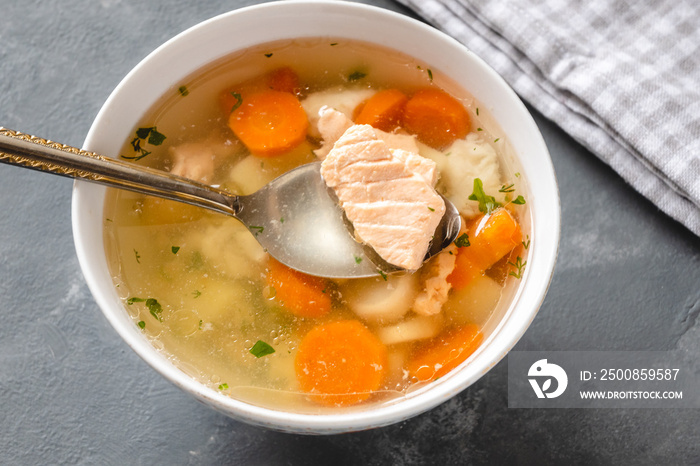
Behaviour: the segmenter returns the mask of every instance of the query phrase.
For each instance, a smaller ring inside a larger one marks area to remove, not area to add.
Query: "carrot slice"
[[[319,277],[310,276],[292,269],[274,259],[271,258],[268,264],[267,282],[274,290],[274,297],[286,310],[299,317],[317,318],[326,314],[331,310],[332,302],[327,289],[328,281]]]
[[[309,123],[305,112],[296,96],[289,93],[273,90],[269,90],[243,96],[240,106],[234,110],[230,115],[228,123],[234,133],[253,154],[262,157],[270,157],[280,155],[290,150],[303,142],[306,138]]]
[[[403,127],[409,132],[416,135],[420,141],[436,149],[444,148],[456,140],[464,137],[468,134],[470,127],[470,119],[468,113],[459,101],[444,91],[432,88],[418,90],[406,103],[403,116]]]
[[[476,325],[470,324],[451,331],[444,335],[436,337],[418,348],[413,354],[406,368],[411,375],[420,381],[431,381],[443,376],[463,362],[476,350],[483,340],[483,336]]]
[[[301,88],[299,78],[295,71],[288,67],[282,67],[274,70],[269,73],[266,78],[268,88],[273,90],[290,93],[296,95],[300,94]]]
[[[388,132],[400,125],[403,110],[408,98],[404,93],[396,89],[388,89],[377,92],[365,102],[359,106],[357,115],[355,119],[355,124],[368,124],[375,128]]]
[[[357,320],[343,320],[319,325],[307,333],[300,343],[295,360],[295,371],[301,390],[310,395],[312,400],[324,405],[333,406],[344,406],[358,403],[367,399],[380,387],[387,367],[387,350],[380,340]]]
[[[498,208],[489,215],[485,215],[474,221],[468,230],[470,246],[458,248],[454,271],[448,277],[448,282],[457,290],[464,288],[474,277],[481,275],[498,261],[520,244],[522,240],[522,234],[519,224],[506,208]]]

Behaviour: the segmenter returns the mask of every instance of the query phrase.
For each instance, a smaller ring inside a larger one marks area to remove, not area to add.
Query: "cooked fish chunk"
[[[434,257],[431,260],[422,271],[421,278],[424,283],[424,289],[417,296],[412,307],[412,309],[415,313],[428,316],[438,314],[442,309],[443,305],[447,300],[451,286],[447,278],[454,270],[456,259],[456,252],[457,248],[454,244],[450,244],[450,246]]]
[[[434,162],[414,154],[398,150],[392,151],[385,142],[378,138],[372,127],[368,125],[352,125],[338,140],[322,164],[321,173],[327,185],[334,190],[348,218],[353,225],[358,240],[369,245],[388,263],[410,270],[416,270],[421,266],[437,226],[445,212],[445,203],[433,188],[436,176]]]
[[[505,194],[499,192],[502,183],[497,153],[494,148],[479,135],[471,132],[466,138],[456,141],[442,153],[423,144],[419,144],[419,155],[434,160],[441,175],[440,183],[445,195],[457,208],[462,215],[467,218],[472,218],[480,214],[477,201],[469,200],[469,196],[473,191],[474,178],[481,178],[484,190],[487,194],[495,197],[498,202],[504,202]]]
[[[173,160],[173,168],[169,171],[173,174],[204,183],[208,183],[211,179],[214,173],[215,165],[215,155],[211,145],[203,143],[186,143],[169,149]]]

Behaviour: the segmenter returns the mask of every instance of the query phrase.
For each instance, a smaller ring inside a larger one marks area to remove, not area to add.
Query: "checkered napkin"
[[[694,0],[421,0],[397,0],[414,10],[426,20],[464,44],[487,62],[504,77],[521,97],[607,163],[637,190],[669,215],[700,236],[700,1]]]

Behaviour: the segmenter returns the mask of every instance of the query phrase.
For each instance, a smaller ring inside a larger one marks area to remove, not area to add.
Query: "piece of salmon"
[[[344,132],[322,163],[321,173],[327,185],[333,189],[354,229],[358,240],[371,246],[386,262],[408,270],[415,270],[420,267],[432,240],[435,230],[446,210],[444,202],[434,188],[437,177],[435,163],[414,153],[401,150],[391,150],[383,140],[379,139],[370,125],[353,125]]]

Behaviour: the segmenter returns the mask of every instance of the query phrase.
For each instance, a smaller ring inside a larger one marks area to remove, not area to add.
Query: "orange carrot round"
[[[483,340],[483,336],[476,325],[470,324],[451,331],[444,335],[436,337],[418,348],[413,354],[406,368],[411,375],[420,381],[431,381],[443,376],[466,360],[478,347]]]
[[[355,124],[368,124],[375,128],[385,131],[391,131],[400,125],[403,111],[408,98],[404,93],[396,89],[386,89],[378,92],[361,105],[355,119]]]
[[[309,124],[307,117],[297,97],[287,92],[269,90],[242,96],[241,104],[230,115],[228,123],[234,133],[253,154],[262,157],[270,157],[280,155],[294,148],[305,140]]]
[[[295,71],[288,67],[283,67],[272,70],[266,77],[266,79],[268,88],[273,90],[290,93],[296,95],[300,94],[301,88],[299,78]]]
[[[369,398],[381,385],[387,367],[387,350],[380,340],[357,320],[345,320],[322,324],[312,329],[302,340],[299,346],[295,361],[295,371],[301,390],[312,396],[311,399],[321,404],[331,406],[344,406],[358,403]]]
[[[426,88],[418,91],[409,99],[404,108],[403,121],[403,127],[409,132],[416,135],[420,141],[436,149],[444,148],[456,140],[464,137],[468,134],[470,127],[470,118],[463,105],[456,99],[444,91],[433,88]]]
[[[268,264],[267,282],[274,290],[274,297],[286,310],[299,317],[317,318],[327,314],[331,309],[333,303],[327,290],[328,281],[319,277],[310,276],[292,269],[274,259],[271,258]]]

